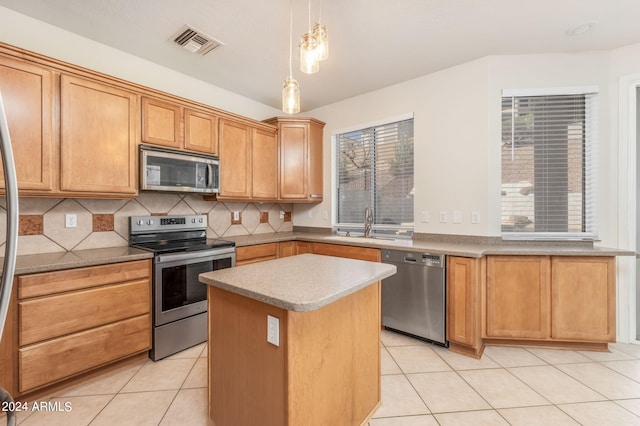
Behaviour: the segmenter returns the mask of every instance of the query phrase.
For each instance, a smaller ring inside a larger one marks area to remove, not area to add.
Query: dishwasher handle
[[[405,256],[404,258],[404,262],[411,263],[417,263],[417,259],[412,257]]]

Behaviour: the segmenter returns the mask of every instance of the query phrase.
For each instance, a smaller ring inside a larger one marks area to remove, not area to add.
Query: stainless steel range
[[[198,280],[198,274],[235,266],[235,242],[206,238],[207,222],[207,215],[188,215],[184,216],[135,216],[130,218],[130,246],[154,252],[152,293],[153,305],[153,346],[149,356],[156,361],[207,340],[207,287]]]

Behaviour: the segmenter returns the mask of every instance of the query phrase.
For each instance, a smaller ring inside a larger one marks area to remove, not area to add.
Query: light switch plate
[[[428,223],[430,219],[429,215],[429,211],[424,210],[422,211],[421,212],[421,222],[424,223]]]
[[[462,212],[459,210],[455,210],[453,211],[453,215],[452,222],[455,224],[461,224],[462,222]]]
[[[474,224],[478,224],[481,222],[480,213],[479,211],[472,211],[471,214],[471,223]]]
[[[440,223],[447,223],[448,221],[448,215],[447,211],[440,211],[439,216]]]
[[[279,318],[271,316],[272,315],[267,315],[267,342],[272,344],[279,347]]]
[[[65,227],[68,228],[73,228],[77,227],[77,215],[72,213],[73,214],[66,214],[65,217]]]

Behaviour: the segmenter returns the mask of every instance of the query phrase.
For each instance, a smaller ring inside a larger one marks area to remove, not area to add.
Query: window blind
[[[413,118],[347,132],[336,135],[337,181],[337,225],[339,229],[363,229],[365,207],[370,207],[373,217],[373,231],[378,232],[410,233],[413,229],[414,160],[413,155]]]
[[[502,96],[502,161],[501,224],[503,237],[522,238],[577,238],[592,239],[596,237],[596,201],[594,184],[596,179],[595,154],[597,128],[596,93],[579,93],[566,95]]]

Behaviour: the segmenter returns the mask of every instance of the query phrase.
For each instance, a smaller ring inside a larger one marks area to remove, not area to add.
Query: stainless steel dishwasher
[[[382,262],[397,265],[397,274],[382,280],[382,323],[385,328],[411,335],[447,347],[445,326],[446,322],[445,299],[445,256],[434,254],[382,249]]]

